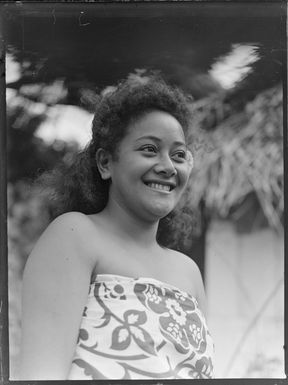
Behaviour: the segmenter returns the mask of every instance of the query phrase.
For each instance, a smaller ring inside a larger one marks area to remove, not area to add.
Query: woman
[[[54,197],[59,207],[58,216],[47,228],[32,251],[25,268],[23,286],[23,301],[21,379],[100,379],[183,378],[212,377],[212,362],[213,344],[204,319],[205,307],[204,290],[199,270],[190,257],[161,246],[157,241],[158,222],[167,216],[176,206],[187,184],[193,161],[185,140],[189,124],[189,110],[184,96],[179,90],[169,87],[163,80],[152,78],[146,82],[132,83],[124,82],[111,92],[104,94],[97,106],[92,127],[92,140],[66,175],[55,172],[52,176],[56,190]]]

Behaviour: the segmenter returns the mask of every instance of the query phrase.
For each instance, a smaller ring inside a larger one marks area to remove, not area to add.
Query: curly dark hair
[[[167,112],[176,118],[181,125],[186,135],[190,122],[190,112],[187,98],[178,88],[168,85],[160,76],[151,76],[145,80],[133,81],[126,80],[99,96],[92,125],[92,139],[83,151],[79,152],[69,167],[62,165],[40,177],[48,188],[53,202],[52,218],[69,211],[77,211],[87,214],[94,214],[103,210],[108,201],[109,181],[103,180],[99,173],[95,158],[96,151],[100,148],[107,150],[112,156],[116,157],[119,143],[126,134],[129,124],[147,112],[154,110],[159,110]]]

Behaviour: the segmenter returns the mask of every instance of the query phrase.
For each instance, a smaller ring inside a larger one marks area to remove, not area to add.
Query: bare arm
[[[79,229],[75,228],[75,223],[80,218],[74,217],[82,214],[72,213],[60,217],[49,226],[36,245],[29,258],[25,268],[23,280],[22,317],[22,331],[20,379],[25,380],[35,380],[66,379],[72,360],[83,310],[86,303],[93,263],[81,253],[81,248],[77,242],[77,233]]]

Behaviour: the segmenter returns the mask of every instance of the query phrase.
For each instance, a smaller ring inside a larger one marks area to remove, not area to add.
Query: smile
[[[150,183],[145,183],[148,187],[152,188],[152,189],[161,191],[168,192],[172,191],[174,188],[174,187],[170,185],[158,183],[152,182]]]

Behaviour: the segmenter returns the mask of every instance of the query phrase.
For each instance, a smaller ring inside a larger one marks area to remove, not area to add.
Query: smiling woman
[[[166,216],[171,212],[179,200],[187,183],[190,171],[186,156],[187,151],[183,131],[178,121],[172,116],[166,112],[158,111],[150,111],[128,126],[128,133],[120,142],[115,162],[110,154],[101,149],[97,150],[96,157],[102,179],[111,179],[111,183],[107,208],[114,202],[123,208],[134,217],[140,217],[150,222]]]
[[[126,81],[102,95],[97,104],[92,127],[92,140],[65,173],[61,167],[43,176],[40,181],[48,186],[57,205],[56,218],[47,228],[32,251],[24,270],[21,364],[20,379],[40,380],[53,379],[142,379],[211,378],[213,374],[213,343],[205,321],[205,300],[203,285],[199,269],[191,259],[180,253],[161,246],[157,240],[158,223],[171,213],[183,195],[193,164],[192,155],[187,146],[186,137],[190,122],[190,114],[185,96],[177,89],[169,86],[160,78],[153,77],[140,82]]]

